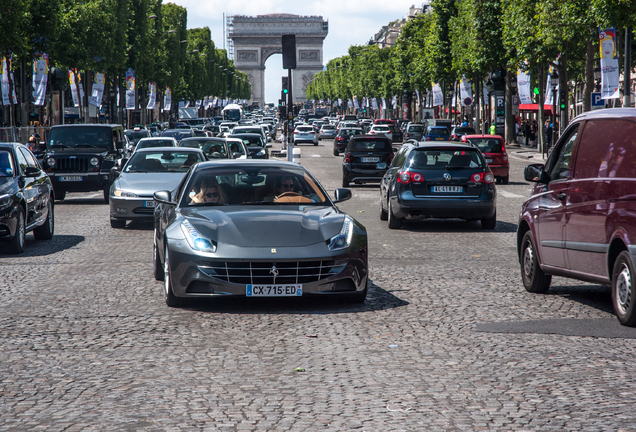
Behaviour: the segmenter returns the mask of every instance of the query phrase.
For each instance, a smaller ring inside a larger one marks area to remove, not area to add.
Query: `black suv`
[[[50,178],[54,188],[55,200],[63,200],[67,192],[103,191],[104,199],[108,204],[109,189],[113,180],[111,170],[124,156],[124,144],[125,140],[123,126],[114,124],[80,124],[76,125],[60,125],[51,127],[49,140],[46,144],[46,150],[43,160],[43,165]]]
[[[343,161],[343,187],[348,187],[351,182],[357,183],[380,182],[393,158],[394,153],[391,140],[383,136],[352,136],[347,145]]]
[[[0,243],[0,250],[18,254],[24,251],[26,233],[32,230],[36,239],[48,240],[52,238],[54,229],[53,188],[48,176],[43,172],[34,156],[25,145],[15,143],[0,143]]]
[[[364,133],[361,128],[354,128],[348,127],[346,128],[342,128],[338,130],[336,136],[334,137],[333,154],[335,156],[337,156],[346,149],[349,139],[353,136],[363,135]]]

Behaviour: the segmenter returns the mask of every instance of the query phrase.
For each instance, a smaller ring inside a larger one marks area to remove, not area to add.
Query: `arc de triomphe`
[[[315,74],[323,70],[323,42],[328,32],[328,23],[320,16],[305,17],[291,14],[267,14],[254,17],[234,15],[233,20],[233,28],[229,34],[234,46],[234,62],[235,68],[247,74],[252,88],[252,101],[257,101],[261,107],[265,105],[265,87],[264,78],[265,62],[271,55],[282,52],[282,34],[295,34],[297,67],[292,72],[292,94],[295,102],[306,101],[305,92],[307,86],[313,79]]]

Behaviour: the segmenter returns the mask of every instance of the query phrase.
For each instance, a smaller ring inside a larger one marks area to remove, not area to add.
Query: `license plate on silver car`
[[[59,179],[59,181],[65,182],[78,181],[83,181],[83,177],[81,176],[60,176]]]
[[[149,201],[144,201],[144,207],[150,208],[154,208],[155,206],[155,204],[153,200]]]
[[[439,192],[446,193],[462,193],[463,191],[463,186],[433,186],[432,188],[432,192],[435,193],[441,193]]]
[[[302,296],[302,284],[297,284],[293,285],[246,285],[246,295],[254,297],[273,297],[296,296]]]
[[[378,157],[362,157],[361,160],[361,162],[373,162],[371,163],[379,162],[380,160],[380,158]]]

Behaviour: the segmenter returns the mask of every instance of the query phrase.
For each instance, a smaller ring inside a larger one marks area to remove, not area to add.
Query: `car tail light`
[[[368,132],[370,133],[368,134],[375,134],[376,132],[372,130]]]
[[[337,137],[336,140],[339,141],[343,141],[346,139],[343,137]]]
[[[409,134],[407,132],[405,135],[405,138],[409,138]]]
[[[389,163],[391,163],[395,155],[394,153],[390,153],[389,158]]]
[[[315,134],[315,132],[313,131],[309,132],[312,134]]]
[[[350,163],[351,161],[351,155],[350,153],[346,153],[344,160],[345,163]]]
[[[470,181],[470,182],[477,183],[483,183],[490,184],[494,182],[494,176],[492,173],[488,172],[484,172],[480,173],[476,173],[471,176]]]
[[[407,171],[403,171],[398,174],[397,181],[399,183],[405,184],[414,183],[424,183],[424,176],[420,173]]]
[[[504,151],[503,156],[503,160],[507,162],[508,160],[508,156]]]
[[[299,132],[298,131],[294,131],[294,134],[298,134]]]

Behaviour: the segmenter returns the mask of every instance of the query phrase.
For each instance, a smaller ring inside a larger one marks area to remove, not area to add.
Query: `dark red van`
[[[575,118],[561,136],[545,165],[537,164],[527,166],[524,175],[526,180],[536,183],[529,199],[522,205],[517,234],[517,243],[523,283],[528,292],[543,293],[549,289],[552,275],[561,276],[611,286],[613,309],[619,321],[626,326],[636,326],[636,276],[634,264],[636,260],[636,108],[618,108],[585,113]]]

